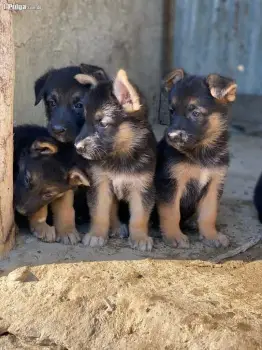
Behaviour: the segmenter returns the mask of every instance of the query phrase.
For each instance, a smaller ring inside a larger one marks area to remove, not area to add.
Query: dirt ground
[[[214,259],[222,254],[242,246],[261,235],[262,231],[252,204],[252,196],[255,183],[262,169],[261,160],[262,139],[234,132],[230,139],[231,155],[231,163],[219,214],[218,224],[220,231],[228,235],[232,245],[228,248],[213,249],[205,247],[198,239],[198,234],[189,232],[191,244],[190,249],[173,249],[164,245],[160,239],[156,239],[152,253],[141,253],[130,249],[126,240],[110,239],[108,246],[97,249],[87,248],[81,245],[75,247],[40,242],[26,232],[19,234],[17,248],[13,250],[8,258],[0,262],[1,275],[0,282],[0,331],[3,335],[0,339],[0,349],[167,349],[262,349],[262,303],[261,299],[262,281],[262,244],[258,243],[252,248],[217,265],[213,264]],[[12,279],[10,272],[19,267],[28,266],[33,279]],[[163,131],[163,126],[157,126],[155,130],[158,137]],[[86,322],[86,334],[84,330],[84,322]],[[79,316],[76,321],[74,313]],[[69,309],[74,306],[77,310]],[[75,322],[71,322],[71,315]],[[59,317],[65,320],[60,322]]]

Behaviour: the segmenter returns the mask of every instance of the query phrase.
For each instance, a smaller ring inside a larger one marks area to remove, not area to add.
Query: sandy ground
[[[16,249],[12,251],[8,258],[0,262],[0,268],[4,274],[17,267],[27,265],[36,265],[60,262],[97,261],[122,260],[139,260],[144,258],[188,260],[210,260],[230,249],[234,249],[248,242],[254,237],[262,234],[261,226],[257,219],[255,210],[252,204],[252,198],[254,186],[262,168],[260,160],[261,159],[262,139],[255,137],[246,136],[239,133],[232,133],[230,142],[231,152],[231,163],[225,188],[219,212],[218,224],[220,231],[228,235],[231,240],[231,246],[227,249],[222,248],[220,249],[206,248],[198,239],[198,235],[189,233],[191,242],[191,249],[173,249],[164,245],[160,239],[155,239],[154,250],[150,253],[142,253],[130,249],[126,240],[116,239],[110,239],[109,243],[106,247],[97,249],[87,248],[82,245],[74,246],[66,246],[58,243],[50,244],[41,242],[26,232],[20,232]],[[259,243],[256,247],[233,259],[239,259],[243,256],[246,260],[259,259],[262,257],[262,251],[261,246]],[[158,138],[162,135],[164,128],[159,125],[154,128]],[[80,231],[84,232],[87,227],[80,227]]]

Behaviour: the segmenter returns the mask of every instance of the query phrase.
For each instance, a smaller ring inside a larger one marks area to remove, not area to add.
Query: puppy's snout
[[[167,134],[168,138],[172,141],[185,142],[187,141],[187,133],[185,131],[181,130],[170,130],[172,131],[168,131]]]
[[[18,212],[22,215],[26,215],[27,213],[25,209],[26,208],[24,208],[21,206],[17,205],[16,208],[17,212]]]
[[[83,154],[85,152],[85,148],[84,141],[80,141],[75,143],[75,147],[78,153]]]
[[[66,128],[60,125],[55,125],[57,124],[53,125],[52,126],[52,132],[53,130],[54,134],[59,135],[61,135],[65,133],[66,129]]]

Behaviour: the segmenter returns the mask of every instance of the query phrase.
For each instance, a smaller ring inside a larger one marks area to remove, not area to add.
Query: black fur
[[[74,78],[75,75],[83,72],[93,75],[99,80],[108,80],[109,78],[102,68],[92,65],[82,64],[79,66],[70,66],[58,69],[51,69],[36,80],[34,89],[35,91],[35,106],[43,99],[45,104],[46,114],[48,121],[48,129],[50,134],[58,140],[62,142],[73,142],[78,134],[84,122],[83,107],[83,100],[85,93],[89,90],[90,86],[84,86],[78,83]]]
[[[256,184],[254,191],[254,196],[253,198],[254,204],[258,213],[258,218],[261,223],[262,223],[262,174],[261,174]]]

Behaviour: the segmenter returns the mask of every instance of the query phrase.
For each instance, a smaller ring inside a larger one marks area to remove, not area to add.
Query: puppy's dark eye
[[[29,188],[31,183],[31,177],[29,172],[26,172],[24,178],[24,183],[26,188]]]
[[[79,109],[83,108],[83,103],[82,102],[79,102],[75,103],[74,107],[77,109]]]
[[[55,194],[56,193],[51,192],[47,192],[43,194],[43,198],[44,200],[48,200],[52,198]]]

